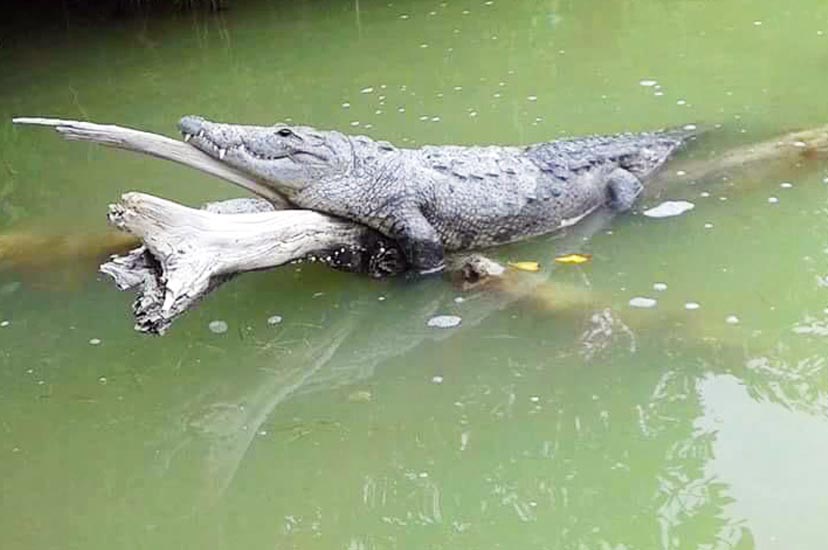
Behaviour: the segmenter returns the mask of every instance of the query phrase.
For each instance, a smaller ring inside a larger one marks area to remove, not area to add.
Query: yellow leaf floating
[[[535,261],[520,261],[518,262],[508,262],[508,266],[518,270],[530,272],[536,272],[540,271],[540,264]]]
[[[557,263],[569,265],[578,265],[586,263],[590,261],[592,257],[590,254],[582,254],[574,253],[556,257],[555,260]]]

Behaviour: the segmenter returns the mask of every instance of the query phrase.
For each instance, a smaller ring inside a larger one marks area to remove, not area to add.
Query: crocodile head
[[[257,126],[217,123],[195,116],[185,116],[179,122],[179,128],[187,142],[204,152],[228,165],[254,177],[289,197],[311,183],[345,174],[351,165],[353,156],[348,138],[339,132],[317,130],[311,127],[280,124],[272,126]]]

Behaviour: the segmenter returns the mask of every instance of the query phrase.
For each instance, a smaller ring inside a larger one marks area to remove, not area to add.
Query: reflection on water
[[[669,178],[658,199],[689,200],[696,208],[676,218],[596,217],[570,232],[503,248],[495,253],[503,261],[539,261],[541,273],[518,273],[509,286],[463,293],[444,281],[371,281],[306,265],[239,277],[182,320],[161,340],[134,334],[127,313],[131,297],[116,292],[84,264],[38,273],[6,268],[0,275],[0,545],[4,548],[685,548],[818,547],[828,499],[820,494],[828,380],[825,375],[826,163],[806,158],[690,182]],[[529,143],[560,135],[660,127],[698,121],[724,125],[686,155],[702,160],[736,145],[828,121],[821,92],[828,10],[815,0],[780,9],[773,3],[729,0],[711,6],[628,1],[599,6],[594,2],[393,2],[246,3],[215,18],[193,15],[69,30],[6,52],[0,74],[0,115],[41,114],[109,121],[170,133],[182,113],[251,122],[287,119],[385,138],[400,143]],[[138,189],[192,204],[237,195],[239,191],[167,163],[78,144],[0,123],[0,223],[7,234],[103,230],[105,206],[124,191]],[[590,253],[588,265],[550,267],[563,252]],[[460,327],[438,330],[425,324],[434,315],[462,316]],[[635,296],[655,299],[652,309],[629,307]],[[228,331],[217,335],[207,327],[218,320]]]

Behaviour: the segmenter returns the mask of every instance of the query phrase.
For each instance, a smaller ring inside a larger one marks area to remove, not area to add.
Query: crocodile
[[[525,146],[425,146],[418,148],[399,148],[385,141],[296,125],[255,126],[214,122],[198,116],[185,116],[178,125],[187,142],[233,168],[247,174],[278,192],[292,205],[342,217],[368,226],[397,241],[409,266],[424,275],[444,270],[444,253],[483,248],[524,239],[571,226],[603,206],[621,212],[631,209],[648,178],[679,148],[698,133],[692,124],[679,129],[564,139]]]

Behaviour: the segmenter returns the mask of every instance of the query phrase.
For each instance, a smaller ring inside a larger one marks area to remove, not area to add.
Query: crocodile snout
[[[180,132],[186,136],[190,136],[197,135],[204,129],[205,119],[199,116],[184,116],[179,121],[178,125]]]

